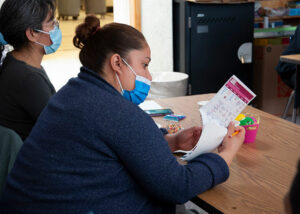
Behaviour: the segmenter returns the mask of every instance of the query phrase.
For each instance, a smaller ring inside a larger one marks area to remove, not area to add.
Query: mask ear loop
[[[33,30],[46,34],[50,35],[50,33],[42,30],[36,29]]]
[[[124,91],[121,83],[117,74],[116,72],[115,74],[116,76],[120,87],[122,92],[121,92],[123,96]]]
[[[42,30],[36,29],[34,29],[35,31],[46,34],[50,35],[50,33]],[[47,46],[39,42],[34,41],[36,42],[33,42],[42,46]]]
[[[34,41],[34,43],[38,44],[44,47],[45,45],[41,43]]]
[[[126,59],[121,58],[123,62],[127,65],[132,72],[137,76],[136,72],[135,72],[131,66],[124,60]]]

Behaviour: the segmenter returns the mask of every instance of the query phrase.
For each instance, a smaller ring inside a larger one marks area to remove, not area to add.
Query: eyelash
[[[148,64],[144,64],[144,68],[147,68],[148,66]]]

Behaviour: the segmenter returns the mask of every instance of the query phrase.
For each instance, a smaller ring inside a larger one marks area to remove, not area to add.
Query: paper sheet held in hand
[[[244,84],[235,76],[233,75],[218,92],[207,104],[199,109],[202,117],[203,127],[202,133],[200,138],[196,146],[192,150],[187,152],[188,153],[181,158],[188,161],[191,160],[201,154],[210,152],[217,148],[221,143],[227,132],[227,127],[231,121],[233,121],[243,110],[250,102],[250,101],[254,99],[256,95]]]

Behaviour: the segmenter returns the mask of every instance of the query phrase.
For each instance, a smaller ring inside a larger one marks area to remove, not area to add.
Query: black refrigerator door
[[[190,83],[192,88],[191,93],[195,94],[217,92],[228,79],[234,74],[239,78],[247,85],[251,88],[252,82],[252,63],[248,64],[242,64],[237,55],[239,47],[244,43],[253,42],[253,34],[254,8],[253,3],[245,3],[243,4],[190,4],[190,9],[191,25],[189,42],[190,58]]]

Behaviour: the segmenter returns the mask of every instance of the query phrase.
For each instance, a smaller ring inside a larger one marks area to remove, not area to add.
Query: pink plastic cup
[[[242,126],[245,128],[245,138],[244,143],[253,143],[256,139],[257,132],[258,130],[259,124],[255,118],[254,117],[250,117],[253,119],[254,123],[255,124],[250,125],[246,125]]]

